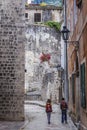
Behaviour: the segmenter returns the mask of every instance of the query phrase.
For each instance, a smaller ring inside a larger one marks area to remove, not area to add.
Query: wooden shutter
[[[75,103],[75,76],[76,75],[72,74],[72,99],[74,105]]]
[[[81,106],[84,108],[86,108],[86,99],[85,86],[85,63],[83,63],[80,67],[81,74],[80,78],[81,76],[80,81],[81,79]]]

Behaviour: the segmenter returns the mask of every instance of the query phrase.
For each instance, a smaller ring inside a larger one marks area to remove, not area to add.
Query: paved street
[[[27,124],[24,128],[21,129],[26,130],[76,130],[76,128],[71,121],[69,117],[68,118],[68,124],[62,124],[61,121],[61,112],[59,108],[59,105],[53,105],[53,112],[51,118],[51,124],[49,125],[47,124],[47,120],[45,110],[45,108],[38,106],[32,105],[28,106],[30,105],[28,103],[25,108],[26,110],[26,114],[29,122]]]
[[[42,106],[46,105],[42,102],[38,102],[34,101],[35,102],[26,102],[25,107],[25,111],[26,121],[24,122],[0,122],[0,130],[77,130],[75,126],[73,124],[70,118],[68,116],[68,124],[62,124],[61,121],[61,115],[59,107],[59,105],[53,105],[53,112],[51,118],[51,124],[49,125],[47,124],[47,120],[45,110],[44,106],[43,108]]]

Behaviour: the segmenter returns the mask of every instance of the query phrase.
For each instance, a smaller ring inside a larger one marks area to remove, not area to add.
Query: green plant
[[[60,22],[48,21],[47,22],[43,23],[45,22],[41,22],[37,23],[36,21],[36,24],[45,25],[55,29],[58,31],[60,31],[61,27],[61,23]]]
[[[52,28],[54,28],[58,31],[60,31],[61,27],[61,23],[52,21],[48,21],[45,23],[44,24]]]

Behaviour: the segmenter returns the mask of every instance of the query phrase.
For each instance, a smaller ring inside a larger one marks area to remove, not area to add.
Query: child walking
[[[51,100],[49,98],[46,103],[46,112],[47,116],[48,124],[50,124],[51,116],[52,109]]]
[[[60,104],[61,114],[61,122],[64,123],[64,120],[66,124],[67,122],[67,111],[68,107],[67,103],[66,103],[64,98],[62,98],[62,100]]]

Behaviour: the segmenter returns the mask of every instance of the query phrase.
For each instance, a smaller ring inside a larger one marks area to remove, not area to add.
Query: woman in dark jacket
[[[51,115],[52,109],[51,100],[49,98],[46,103],[46,110],[47,116],[48,124],[50,124]]]

